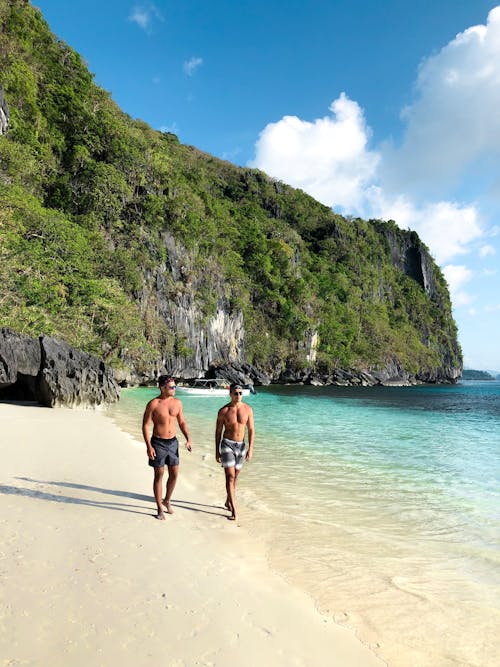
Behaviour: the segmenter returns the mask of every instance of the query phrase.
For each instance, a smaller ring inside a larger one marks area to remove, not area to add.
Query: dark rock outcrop
[[[104,363],[96,357],[72,348],[62,341],[43,335],[40,339],[42,360],[37,386],[39,400],[45,405],[52,407],[59,405],[76,406],[81,405],[96,406],[102,403],[115,402],[119,397],[119,388],[113,377],[112,371],[106,367]]]
[[[221,366],[216,368],[211,367],[205,377],[222,377],[231,381],[236,381],[258,385],[266,385],[270,383],[285,384],[303,384],[319,386],[327,385],[346,386],[373,386],[377,385],[390,386],[408,386],[426,383],[436,384],[441,383],[447,384],[456,382],[460,375],[458,369],[451,366],[445,369],[439,368],[426,373],[412,374],[408,372],[396,362],[387,362],[383,368],[377,369],[337,369],[329,372],[316,369],[298,369],[286,368],[274,377],[265,376],[265,381],[262,381],[262,374],[254,366],[242,365],[247,368],[246,374],[241,373],[242,367]]]
[[[96,357],[72,348],[62,341],[44,335],[37,339],[33,339],[8,329],[0,329],[0,399],[33,400],[48,407],[63,406],[73,407],[78,406],[94,407],[103,403],[110,403],[118,400],[120,389],[114,379],[112,370]]]
[[[436,282],[435,273],[435,264],[426,247],[415,232],[404,232],[401,230],[395,230],[388,227],[382,227],[381,232],[386,239],[389,246],[392,264],[401,271],[413,279],[421,286],[431,299],[440,302],[439,293]]]
[[[17,333],[11,330],[2,328],[0,332],[0,399],[4,395],[14,399],[21,399],[36,400],[36,379],[41,367],[41,351],[39,341]]]
[[[250,364],[222,364],[220,365],[211,365],[204,377],[209,378],[222,378],[226,379],[230,382],[236,382],[245,385],[255,384],[260,386],[269,385],[272,379],[266,374]]]

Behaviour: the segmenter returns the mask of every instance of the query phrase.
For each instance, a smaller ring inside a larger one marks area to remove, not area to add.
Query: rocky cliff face
[[[222,303],[218,302],[216,314],[205,323],[203,316],[195,302],[193,294],[185,295],[161,305],[159,313],[176,333],[177,338],[182,340],[186,350],[184,354],[177,353],[165,359],[165,366],[169,368],[174,376],[186,378],[200,377],[213,363],[237,364],[244,362],[244,355],[245,333],[242,313],[232,314],[226,311]]]
[[[167,262],[159,266],[155,273],[145,275],[145,287],[137,297],[143,307],[152,300],[155,304],[156,315],[165,322],[169,331],[174,332],[176,343],[173,352],[165,356],[157,366],[151,368],[145,376],[129,376],[128,381],[132,382],[153,380],[160,372],[167,372],[177,377],[188,379],[203,376],[212,365],[239,365],[245,362],[245,331],[242,311],[230,312],[223,296],[224,286],[216,274],[209,275],[210,288],[215,306],[211,315],[204,313],[200,304],[199,293],[211,270],[195,266],[195,260],[191,253],[177,244],[171,235],[165,233],[163,238],[168,258]]]
[[[298,346],[309,361],[308,369],[277,368],[274,373],[264,372],[245,362],[245,331],[243,313],[230,311],[223,297],[224,289],[216,275],[212,276],[212,289],[217,301],[215,314],[207,318],[201,311],[197,297],[203,272],[196,271],[188,252],[176,245],[172,236],[165,236],[165,243],[168,253],[168,263],[160,267],[154,276],[148,276],[147,281],[154,289],[158,315],[183,342],[183,349],[166,356],[146,376],[130,374],[127,379],[131,383],[152,381],[163,371],[185,379],[222,375],[230,380],[246,383],[267,384],[271,382],[351,385],[408,385],[420,382],[454,382],[461,376],[461,365],[456,360],[462,358],[455,332],[450,330],[454,323],[449,319],[451,345],[440,350],[442,363],[434,369],[414,374],[406,371],[396,359],[389,359],[382,367],[359,369],[346,369],[331,373],[322,372],[316,365],[317,331],[308,332]],[[387,241],[392,263],[396,268],[417,282],[433,302],[443,311],[443,293],[439,286],[434,261],[416,233],[384,228],[382,232]],[[422,340],[426,338],[426,332],[422,329]]]
[[[118,400],[120,390],[113,376],[113,372],[101,361],[93,356],[72,348],[62,341],[43,335],[37,340],[17,333],[3,327],[0,331],[0,400],[32,400],[48,407],[63,406],[74,407],[79,406],[92,407]]]
[[[390,248],[392,263],[397,268],[417,282],[436,305],[440,311],[444,311],[443,290],[439,288],[436,272],[437,268],[428,250],[415,232],[397,232],[386,227],[383,232],[386,238]],[[413,376],[396,367],[398,366],[390,363],[387,372],[381,371],[382,378],[391,373],[397,377],[405,377],[408,382],[418,381],[425,382],[455,382],[461,375],[462,371],[461,356],[461,351],[456,336],[452,318],[444,319],[448,341],[447,346],[443,346],[440,351],[441,361],[440,366],[426,372],[420,372]],[[425,343],[428,333],[422,328],[422,339]]]
[[[434,270],[434,263],[429,253],[416,234],[412,232],[402,233],[396,233],[394,230],[388,229],[383,232],[386,238],[390,248],[392,263],[397,268],[417,282],[433,300],[438,299],[439,295],[437,288]]]

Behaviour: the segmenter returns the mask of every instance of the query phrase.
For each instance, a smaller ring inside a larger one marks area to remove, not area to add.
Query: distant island
[[[462,379],[467,380],[479,380],[494,381],[496,378],[486,371],[469,369],[464,369],[462,373]]]

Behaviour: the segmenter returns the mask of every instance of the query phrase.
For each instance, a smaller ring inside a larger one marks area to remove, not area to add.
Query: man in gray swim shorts
[[[170,501],[177,481],[179,466],[179,444],[175,434],[177,424],[185,437],[187,450],[191,452],[192,446],[183,412],[181,401],[174,396],[176,388],[174,379],[163,374],[158,381],[160,395],[149,402],[146,407],[143,418],[143,435],[146,446],[150,466],[154,468],[154,476],[153,489],[157,507],[156,519],[165,520],[164,507],[170,515],[174,513]],[[162,501],[162,484],[165,465],[168,469],[168,476],[165,497]],[[150,436],[152,426],[154,431]]]
[[[155,458],[149,460],[149,465],[155,468],[160,468],[166,466],[179,466],[179,445],[177,437],[167,438],[161,438],[153,435],[151,439],[151,444],[155,450]]]
[[[215,460],[224,467],[227,494],[225,506],[231,513],[230,520],[236,520],[237,516],[235,491],[237,478],[242,468],[244,460],[250,461],[252,457],[254,438],[254,426],[253,409],[242,401],[242,387],[238,384],[231,384],[229,392],[231,401],[219,410],[217,420],[215,434]],[[247,428],[248,438],[248,449],[246,449],[244,440],[245,430]]]

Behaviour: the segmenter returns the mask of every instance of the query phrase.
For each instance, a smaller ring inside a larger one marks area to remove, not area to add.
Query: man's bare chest
[[[176,406],[158,406],[153,412],[153,419],[157,421],[161,421],[166,422],[176,418],[178,414],[179,410]]]
[[[239,424],[243,425],[247,423],[248,417],[246,410],[231,408],[227,411],[225,418],[225,423],[228,425]]]

